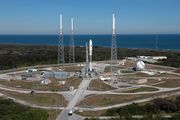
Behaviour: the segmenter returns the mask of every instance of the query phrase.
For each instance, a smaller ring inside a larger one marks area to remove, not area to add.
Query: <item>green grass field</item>
[[[158,87],[171,88],[180,87],[180,78],[178,79],[172,79],[168,78],[170,79],[164,79],[162,80],[166,82],[162,83],[156,85],[154,85]]]
[[[93,90],[104,91],[116,89],[114,88],[100,80],[92,80],[90,84],[88,89],[91,90]]]
[[[158,89],[157,88],[149,87],[142,87],[134,89],[126,91],[123,92],[130,93],[143,92],[149,92],[158,91]]]
[[[1,94],[2,93],[8,96],[13,97],[17,99],[25,101],[29,103],[34,104],[46,106],[65,106],[67,105],[67,101],[65,100],[63,96],[55,93],[51,94],[52,93],[36,93],[32,95],[33,94],[27,93],[28,94],[24,93],[21,93],[9,91],[1,90]]]
[[[58,85],[56,81],[57,80],[52,80],[52,82],[50,84],[46,85],[40,85],[40,83],[36,81],[37,82],[33,81],[29,81],[17,80],[6,81],[8,80],[0,80],[0,84],[3,85],[11,87],[16,87],[26,89],[38,90],[49,91],[65,91],[69,89],[69,86],[74,86],[74,88],[77,88],[81,81],[79,78],[71,77],[73,78],[68,78],[66,81],[68,82],[64,85]]]

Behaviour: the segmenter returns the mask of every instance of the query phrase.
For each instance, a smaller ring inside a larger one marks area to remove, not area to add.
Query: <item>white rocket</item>
[[[91,38],[89,41],[89,54],[90,58],[89,65],[89,71],[92,71],[92,62],[91,64],[92,60],[92,56],[93,46]]]

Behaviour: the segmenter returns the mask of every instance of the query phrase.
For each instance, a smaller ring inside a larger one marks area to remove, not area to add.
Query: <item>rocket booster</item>
[[[92,40],[90,38],[89,45],[89,55],[92,56]]]
[[[92,60],[92,52],[93,48],[92,44],[92,40],[90,38],[89,45],[89,51],[90,59],[89,66],[89,70],[92,71],[92,62],[91,64]]]

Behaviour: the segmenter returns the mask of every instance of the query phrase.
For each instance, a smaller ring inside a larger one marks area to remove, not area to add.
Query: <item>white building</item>
[[[143,61],[139,60],[138,62],[137,60],[136,66],[136,70],[139,71],[143,71],[145,68],[145,63]]]
[[[45,78],[46,79],[44,79],[39,82],[43,85],[46,85],[51,83],[51,81],[50,80]]]
[[[152,56],[152,59],[157,60],[167,59],[167,57],[165,56]]]

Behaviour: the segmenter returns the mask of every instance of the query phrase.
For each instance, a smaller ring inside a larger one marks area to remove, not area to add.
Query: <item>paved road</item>
[[[137,94],[147,94],[152,92],[150,92],[130,93],[117,93],[110,91],[103,92],[99,91],[88,91],[86,92],[87,87],[88,87],[91,80],[92,79],[83,79],[81,83],[76,91],[70,92],[58,92],[56,93],[63,94],[68,101],[70,101],[67,107],[65,108],[57,107],[53,107],[47,106],[49,107],[44,106],[40,106],[26,102],[26,101],[19,100],[12,97],[8,97],[14,100],[16,102],[26,105],[34,107],[42,108],[47,109],[63,109],[63,110],[59,115],[56,120],[81,120],[85,119],[81,116],[74,114],[72,116],[68,116],[68,111],[72,109],[74,112],[75,108],[79,108],[81,107],[75,107],[76,104],[83,99],[83,96],[90,94],[119,94],[117,95],[126,94],[130,94],[128,95]],[[104,107],[88,108],[81,108],[83,110],[90,110],[94,111],[108,109],[110,108],[123,106],[136,102],[143,102],[148,101],[154,99],[152,96],[151,98],[147,98],[142,100],[137,100],[125,103],[109,106]],[[22,89],[18,89],[9,87],[1,86],[0,85],[0,89],[11,91],[13,91],[21,93],[28,93],[32,90]],[[159,92],[166,91],[170,91],[180,89],[180,87],[176,88],[157,88],[161,91],[158,91],[157,94]],[[53,93],[55,92],[47,91],[36,91],[36,93]],[[103,71],[104,67],[100,66],[102,65],[99,66],[95,64],[95,66],[99,68],[99,70]],[[5,74],[0,74],[0,78],[6,77]],[[180,74],[176,73],[174,74],[179,75],[180,75]],[[177,78],[179,77],[175,77],[173,78]],[[0,96],[2,95],[4,94],[0,94]],[[157,93],[156,92],[154,92],[152,93]],[[139,77],[142,78],[144,77]],[[172,73],[171,71],[170,73]],[[156,78],[155,76],[154,78]]]
[[[72,116],[68,116],[68,114],[69,110],[73,110],[74,112],[75,108],[74,110],[75,105],[83,99],[83,94],[89,85],[89,84],[91,81],[91,79],[90,79],[84,78],[86,79],[83,79],[77,90],[72,99],[69,103],[67,107],[60,113],[56,119],[57,120],[81,120],[85,119],[81,116],[80,116],[73,114]]]

